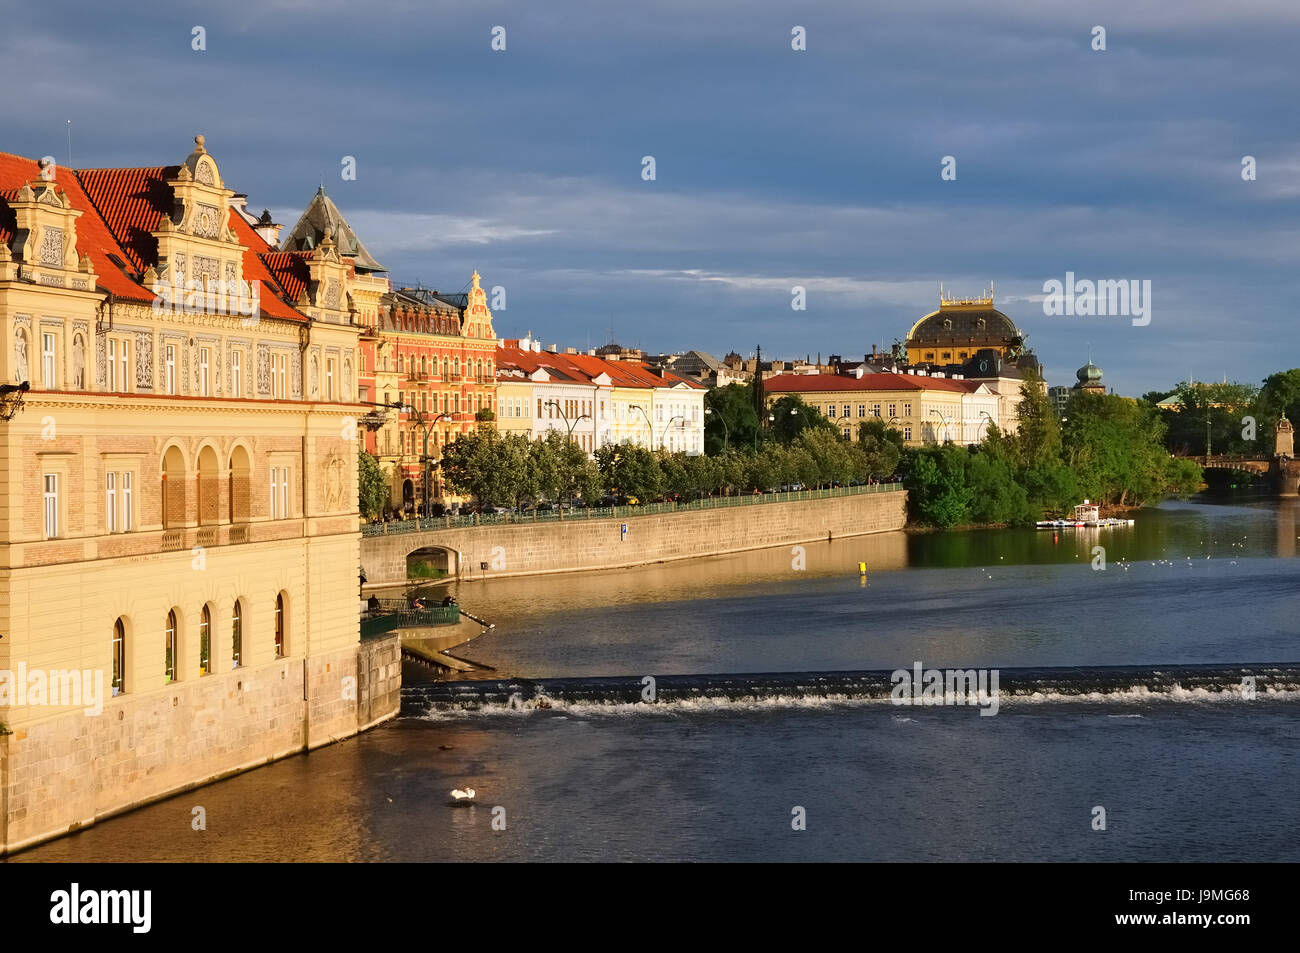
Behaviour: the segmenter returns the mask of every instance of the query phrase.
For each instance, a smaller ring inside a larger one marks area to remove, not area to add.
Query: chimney
[[[283,225],[273,222],[269,210],[265,209],[254,227],[254,231],[273,248],[278,248],[279,235]]]
[[[589,348],[587,352],[587,356],[596,357],[596,348]]]
[[[546,349],[551,353],[558,353],[558,344],[552,344]]]
[[[567,354],[574,355],[578,354],[578,349],[575,347],[566,347],[565,352]]]

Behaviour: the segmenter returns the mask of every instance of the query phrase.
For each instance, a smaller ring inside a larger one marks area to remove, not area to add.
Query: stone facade
[[[422,547],[440,547],[452,553],[448,568],[467,579],[624,567],[664,561],[719,555],[769,547],[873,533],[901,530],[906,524],[906,491],[887,486],[884,491],[813,500],[726,506],[620,519],[589,519],[578,515],[564,521],[530,522],[365,537],[360,554],[370,587],[405,583],[407,554]]]

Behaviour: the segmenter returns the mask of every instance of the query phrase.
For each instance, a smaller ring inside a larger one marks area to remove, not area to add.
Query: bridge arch
[[[423,578],[435,580],[459,575],[461,555],[459,551],[450,546],[426,544],[406,552],[406,575],[408,579],[419,579]]]

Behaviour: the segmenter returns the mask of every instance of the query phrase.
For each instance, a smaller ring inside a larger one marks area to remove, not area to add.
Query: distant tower
[[[1284,414],[1278,423],[1276,433],[1276,445],[1275,454],[1279,456],[1294,457],[1294,427]]]

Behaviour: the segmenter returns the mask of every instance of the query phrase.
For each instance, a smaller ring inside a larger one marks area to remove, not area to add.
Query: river
[[[475,705],[428,709],[419,685],[429,674],[408,664],[405,717],[349,741],[262,768],[139,810],[14,857],[28,860],[1166,860],[1300,860],[1298,665],[1283,666],[1290,683],[1264,663],[1300,663],[1296,501],[1170,502],[1135,514],[1135,525],[1123,528],[896,533],[626,570],[470,582],[455,589],[462,605],[496,625],[456,653],[490,667]],[[1010,682],[1026,669],[1050,669],[1050,688],[1009,698],[991,718],[974,706],[902,707],[875,695],[790,688],[850,671],[909,669],[914,666],[999,669]],[[1176,665],[1209,666],[1208,689],[1149,690],[1141,683]],[[650,703],[634,697],[643,680],[708,675]],[[547,693],[549,708],[502,701],[525,678],[525,695]],[[475,807],[450,807],[449,790],[475,787]],[[607,676],[625,676],[635,695],[604,694]],[[1259,672],[1258,695],[1251,700],[1238,689],[1242,672]],[[208,830],[191,830],[191,809],[206,808]],[[738,672],[752,675],[743,689],[722,689]],[[819,673],[781,682],[761,673]],[[1094,666],[1128,666],[1123,672],[1098,674]]]

